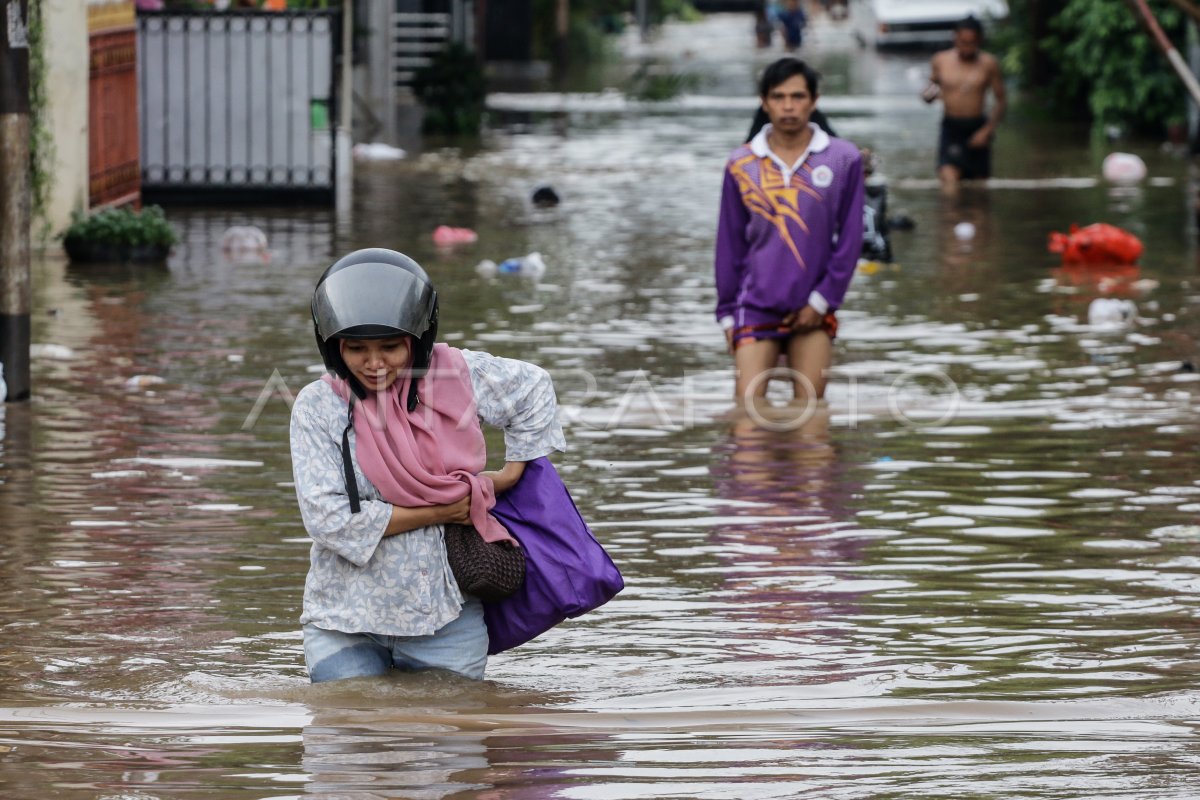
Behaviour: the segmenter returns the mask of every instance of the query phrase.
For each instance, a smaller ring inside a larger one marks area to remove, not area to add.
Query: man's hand
[[[730,354],[734,353],[733,329],[729,328],[724,331],[727,349]]]
[[[819,329],[823,322],[823,315],[810,305],[807,305],[801,309],[788,315],[783,321],[785,325],[789,326],[794,333],[806,333]]]

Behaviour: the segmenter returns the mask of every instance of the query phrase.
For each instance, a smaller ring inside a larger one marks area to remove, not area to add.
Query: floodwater
[[[824,101],[839,132],[880,153],[894,213],[911,216],[916,229],[894,233],[895,264],[863,266],[845,304],[828,411],[782,432],[724,419],[733,381],[713,321],[710,259],[722,160],[749,127],[753,73],[776,54],[751,51],[748,21],[723,17],[669,29],[653,46],[624,45],[700,77],[691,97],[651,107],[611,95],[504,96],[479,147],[440,147],[358,170],[353,211],[169,210],[184,239],[166,269],[70,267],[53,258],[36,265],[35,400],[3,410],[0,449],[0,794],[7,798],[748,798],[1187,798],[1200,774],[1200,458],[1197,443],[1200,294],[1187,162],[1150,144],[1120,143],[1146,157],[1152,178],[1135,189],[1112,189],[1096,179],[1106,149],[1078,129],[1020,112],[1002,128],[994,185],[944,198],[930,180],[936,111],[917,102],[924,57],[860,52],[844,30],[823,24],[806,48],[827,76]],[[607,606],[492,661],[484,683],[436,674],[308,686],[297,625],[308,549],[290,487],[286,398],[318,375],[307,305],[314,279],[336,254],[371,244],[404,249],[427,265],[441,292],[445,341],[544,364],[555,376],[572,449],[557,460],[584,514],[623,570],[628,588]],[[1100,221],[1126,226],[1147,242],[1140,268],[1102,275],[1061,270],[1045,246],[1048,231]],[[271,262],[230,264],[217,247],[226,226],[250,223],[268,231]],[[540,279],[476,276],[474,264],[538,250],[549,267]],[[1101,294],[1134,301],[1138,320],[1125,328],[1087,325],[1088,302]],[[479,244],[435,252],[429,234],[439,223],[477,228]],[[533,213],[524,200],[543,181],[564,197],[557,212]],[[968,241],[952,233],[961,221],[975,225]]]

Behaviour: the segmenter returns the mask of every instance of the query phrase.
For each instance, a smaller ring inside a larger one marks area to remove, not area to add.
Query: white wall
[[[89,58],[87,0],[42,0],[42,11],[45,30],[49,113],[47,117],[54,149],[51,165],[51,185],[47,211],[50,238],[46,242],[37,239],[41,226],[41,220],[34,220],[35,246],[58,247],[52,238],[69,224],[72,211],[77,208],[86,210],[88,198],[88,124]]]

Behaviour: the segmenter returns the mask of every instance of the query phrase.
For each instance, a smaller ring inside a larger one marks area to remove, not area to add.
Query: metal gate
[[[141,109],[142,190],[145,198],[196,199],[217,195],[229,200],[258,198],[265,194],[318,199],[332,204],[335,195],[334,66],[339,39],[337,10],[305,12],[138,12],[139,94]]]

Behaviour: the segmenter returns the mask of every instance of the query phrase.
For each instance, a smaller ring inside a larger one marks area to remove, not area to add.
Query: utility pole
[[[570,20],[570,0],[555,0],[555,30],[552,55],[555,74],[559,81],[563,79],[569,62],[568,43]]]
[[[343,0],[340,31],[341,67],[339,78],[338,103],[338,119],[334,133],[336,170],[335,181],[335,208],[340,221],[349,220],[352,206],[353,171],[352,154],[353,138],[352,131],[353,109],[353,61],[354,5],[353,0]]]
[[[1164,32],[1144,0],[1125,0],[1126,4],[1140,21],[1177,75],[1194,101],[1200,104],[1200,83]]]
[[[2,0],[4,8],[0,15],[0,358],[8,388],[7,401],[26,400],[30,394],[30,355],[32,298],[30,260],[31,197],[30,192],[30,102],[28,21],[28,0]]]

